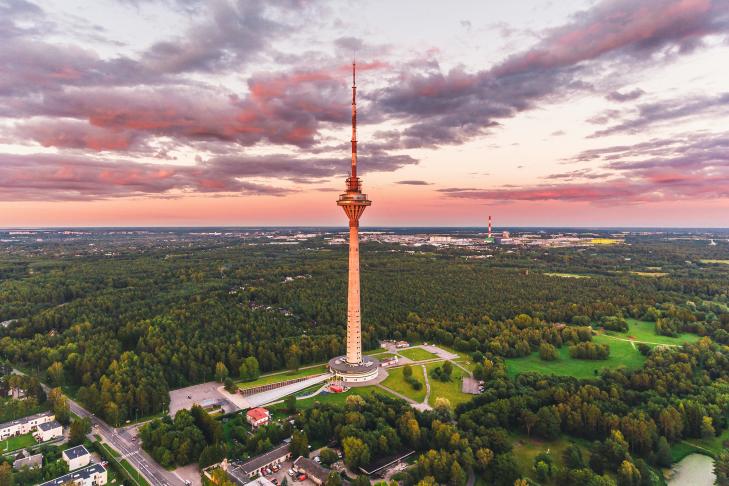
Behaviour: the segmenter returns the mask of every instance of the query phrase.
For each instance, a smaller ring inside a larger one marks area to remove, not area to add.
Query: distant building
[[[388,468],[400,463],[410,456],[416,453],[412,450],[406,452],[382,458],[366,466],[362,466],[359,468],[362,473],[369,476],[380,475]]]
[[[259,407],[248,410],[246,413],[246,419],[251,426],[255,428],[260,426],[267,425],[270,421],[270,412],[264,408]]]
[[[39,425],[54,421],[56,417],[50,412],[44,412],[1,424],[0,425],[0,440],[4,440],[10,437],[27,434],[36,431]]]
[[[380,362],[381,366],[386,367],[393,366],[398,364],[399,360],[398,356],[391,356],[393,357],[384,358],[380,360]]]
[[[265,477],[259,477],[261,478],[257,478],[252,481],[245,484],[244,486],[275,486],[274,483]]]
[[[289,444],[286,443],[268,452],[251,459],[240,465],[229,467],[226,471],[227,475],[239,486],[244,486],[248,483],[250,479],[260,475],[264,469],[273,465],[279,464],[287,460],[292,456],[289,450]]]
[[[45,442],[54,439],[63,435],[63,428],[61,424],[54,420],[52,421],[43,423],[38,425],[37,429],[34,433],[34,436],[38,442]]]
[[[18,470],[25,468],[32,469],[39,468],[43,466],[43,455],[40,453],[33,455],[25,449],[23,449],[16,455],[13,464],[13,469]]]
[[[62,456],[63,460],[69,465],[69,472],[86,466],[90,463],[91,457],[89,451],[82,445],[77,446],[63,451]]]
[[[102,486],[107,484],[107,471],[101,464],[94,464],[87,467],[67,474],[47,482],[43,483],[38,486],[58,486],[70,484],[77,486]]]

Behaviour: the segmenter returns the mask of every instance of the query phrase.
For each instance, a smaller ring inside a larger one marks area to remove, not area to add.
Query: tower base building
[[[328,365],[331,372],[334,376],[334,380],[340,380],[347,384],[353,384],[367,382],[376,379],[381,371],[384,372],[381,368],[378,360],[368,356],[364,356],[361,363],[353,364],[348,363],[345,356],[340,356],[330,360]]]

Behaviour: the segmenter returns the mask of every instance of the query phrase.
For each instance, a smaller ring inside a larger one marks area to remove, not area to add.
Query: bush
[[[547,361],[553,361],[558,358],[558,354],[556,348],[552,344],[546,343],[541,343],[539,349],[539,353],[540,359]]]
[[[610,349],[608,345],[602,344],[596,344],[592,342],[582,342],[577,344],[576,344],[569,347],[569,352],[571,357],[576,359],[599,360],[603,360],[608,358],[610,353]]]

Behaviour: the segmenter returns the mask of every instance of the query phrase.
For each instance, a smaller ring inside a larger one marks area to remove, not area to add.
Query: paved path
[[[658,342],[643,341],[634,339],[622,338],[615,336],[607,335],[609,334],[598,334],[598,335],[612,339],[629,342],[633,343],[633,347],[635,347],[635,343],[640,343],[653,345],[657,346],[676,347],[682,346],[678,344],[656,343]]]
[[[286,396],[305,389],[309,387],[323,382],[329,379],[333,376],[329,372],[297,383],[255,394],[243,397],[248,406],[243,408],[251,408],[261,406],[278,400]]]
[[[429,403],[430,392],[431,392],[429,380],[427,370],[425,365],[422,365],[426,390],[426,394],[424,400],[423,399],[423,404],[428,405]]]

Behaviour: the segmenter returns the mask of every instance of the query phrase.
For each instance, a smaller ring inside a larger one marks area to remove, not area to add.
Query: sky
[[[0,227],[346,225],[346,217],[336,203],[350,165],[351,62],[357,58],[359,166],[364,188],[373,203],[361,219],[362,226],[485,226],[489,214],[496,226],[729,227],[729,0],[521,0],[517,2],[474,1],[308,0],[0,0]]]

